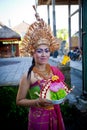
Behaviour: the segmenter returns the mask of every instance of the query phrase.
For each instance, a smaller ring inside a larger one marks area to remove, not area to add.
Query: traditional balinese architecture
[[[19,56],[19,41],[21,40],[21,36],[10,28],[5,25],[1,23],[0,24],[0,57],[6,57]]]

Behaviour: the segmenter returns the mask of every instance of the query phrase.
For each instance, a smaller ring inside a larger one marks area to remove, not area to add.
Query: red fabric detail
[[[59,105],[54,105],[54,108],[57,114],[58,122],[58,130],[65,130],[65,128],[62,116],[61,112],[60,107]]]
[[[65,80],[64,74],[62,73],[58,67],[52,66],[51,67],[51,68],[53,72],[53,74],[57,75],[58,77],[59,75],[60,80],[63,81]]]

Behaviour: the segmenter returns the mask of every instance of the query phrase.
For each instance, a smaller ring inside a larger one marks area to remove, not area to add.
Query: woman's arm
[[[30,81],[28,81],[27,76],[27,74],[24,74],[20,81],[17,95],[16,100],[16,104],[20,106],[26,106],[24,107],[35,106],[37,104],[37,100],[31,100],[26,98],[27,94],[29,90],[30,85]]]

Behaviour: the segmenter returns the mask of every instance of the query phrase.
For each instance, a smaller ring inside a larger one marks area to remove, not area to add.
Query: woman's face
[[[46,64],[48,62],[50,55],[50,50],[48,46],[46,45],[40,45],[40,47],[39,45],[35,51],[34,56],[34,58],[36,63],[39,64]]]

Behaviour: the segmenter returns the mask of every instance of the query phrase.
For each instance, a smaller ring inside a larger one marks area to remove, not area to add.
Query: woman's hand
[[[53,103],[50,101],[46,99],[40,98],[39,97],[36,101],[36,105],[39,107],[40,107],[53,106]]]

